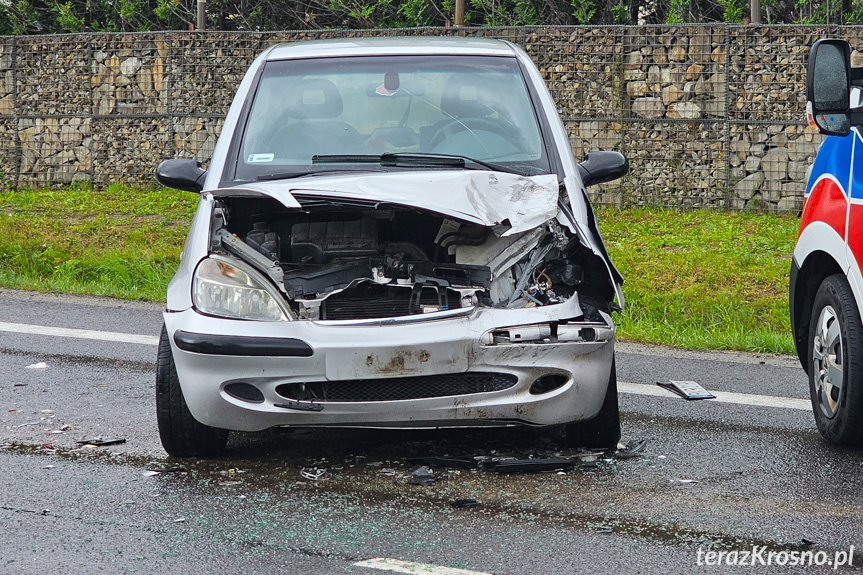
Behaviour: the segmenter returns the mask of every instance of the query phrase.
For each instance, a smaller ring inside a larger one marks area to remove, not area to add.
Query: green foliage
[[[719,0],[719,1],[723,8],[723,17],[725,22],[734,23],[740,23],[743,21],[743,17],[748,14],[749,8],[749,4],[748,0]]]
[[[628,24],[630,19],[630,13],[628,7],[621,4],[615,4],[610,6],[610,10],[612,18],[612,23],[617,25]]]
[[[665,21],[669,24],[678,24],[687,22],[689,17],[689,0],[671,0],[670,2]]]
[[[584,25],[590,23],[591,20],[596,12],[596,6],[592,0],[570,0],[570,4],[572,8],[571,12],[577,24],[581,24]]]
[[[208,27],[219,30],[263,30],[440,26],[454,19],[454,0],[320,0],[313,2],[301,2],[297,0],[260,0],[256,2],[237,2],[233,0],[207,0]],[[728,21],[739,24],[749,11],[749,0],[614,0],[609,4],[593,0],[470,0],[466,5],[465,20],[466,25],[508,26],[513,25],[576,25],[637,24],[636,15],[640,15],[648,24]],[[173,29],[185,29],[196,23],[196,0],[9,0],[0,4],[0,34],[25,34],[86,31],[121,32]],[[863,4],[859,2],[830,0],[761,0],[764,23],[863,24]]]
[[[78,16],[75,12],[71,1],[62,4],[58,3],[54,5],[53,9],[56,14],[57,24],[62,31],[72,33],[80,33],[84,26],[84,19]]]

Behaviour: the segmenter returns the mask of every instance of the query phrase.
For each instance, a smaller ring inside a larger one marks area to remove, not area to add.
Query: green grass
[[[61,191],[0,192],[0,286],[20,289],[110,296],[129,299],[164,300],[166,287],[179,261],[179,255],[198,195],[170,190],[137,190],[115,185],[104,191],[95,191],[83,186]]]
[[[597,216],[611,256],[625,278],[626,309],[617,317],[621,339],[696,349],[720,349],[793,353],[787,307],[787,277],[799,220],[791,216],[710,212],[683,212],[663,209],[637,210],[598,209]],[[198,195],[170,190],[135,190],[117,185],[100,192],[83,186],[60,191],[0,192],[0,286],[19,289],[86,294],[163,301],[166,286],[175,269]]]
[[[787,296],[790,259],[800,219],[789,215],[780,215],[697,211],[600,209],[597,215],[611,257],[625,278],[624,291],[627,306],[618,317],[620,338],[692,349],[723,349],[793,354]]]

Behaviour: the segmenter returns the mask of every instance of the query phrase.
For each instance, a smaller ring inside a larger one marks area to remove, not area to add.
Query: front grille
[[[342,402],[383,401],[402,400],[464,395],[505,390],[513,386],[519,381],[516,375],[499,373],[469,372],[452,374],[379,379],[332,381],[324,382],[282,384],[276,388],[276,393],[287,399]]]
[[[404,316],[423,313],[422,306],[433,306],[440,310],[461,308],[459,292],[443,288],[424,287],[417,293],[413,289],[364,284],[328,297],[321,305],[321,319],[329,320],[374,319]]]

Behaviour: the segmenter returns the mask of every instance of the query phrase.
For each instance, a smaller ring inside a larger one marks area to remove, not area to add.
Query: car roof
[[[396,36],[391,37],[348,38],[287,43],[276,45],[267,56],[268,61],[289,59],[346,56],[403,55],[474,55],[515,56],[515,51],[510,43],[504,41],[480,38],[431,37],[412,37]]]

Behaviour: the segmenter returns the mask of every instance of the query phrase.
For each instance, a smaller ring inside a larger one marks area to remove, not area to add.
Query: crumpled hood
[[[270,196],[289,208],[302,208],[294,195],[313,196],[391,203],[428,210],[446,216],[486,226],[495,226],[507,220],[510,226],[503,236],[531,230],[558,215],[559,182],[554,174],[528,177],[508,173],[484,171],[449,171],[437,170],[416,172],[401,171],[397,172],[306,177],[301,179],[251,183],[233,187],[208,190],[214,197]]]

